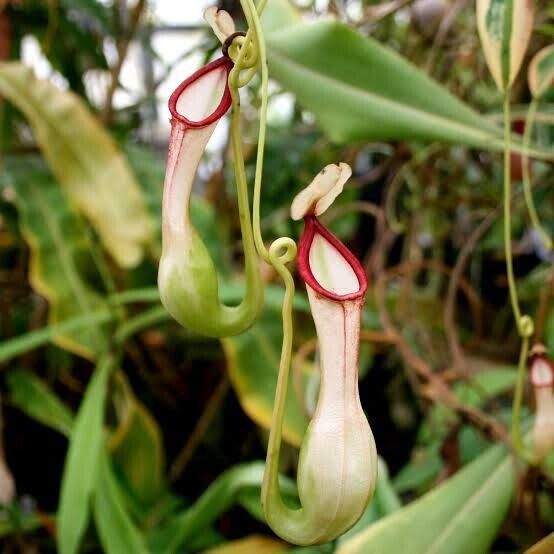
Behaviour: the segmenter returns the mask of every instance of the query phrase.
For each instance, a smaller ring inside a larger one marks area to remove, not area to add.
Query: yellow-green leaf
[[[529,66],[528,75],[529,88],[535,98],[541,98],[554,84],[554,45],[550,45],[540,50],[533,58]]]
[[[267,302],[265,311],[255,324],[246,332],[238,336],[221,339],[227,360],[229,373],[233,387],[245,412],[258,424],[266,429],[270,428],[279,366],[282,336],[281,321],[278,310],[269,308]],[[291,385],[287,392],[287,400],[283,430],[283,438],[295,446],[300,446],[307,424],[307,419]]]
[[[236,503],[240,502],[240,496],[249,491],[254,491],[259,506],[254,510],[261,513],[260,494],[264,472],[264,463],[260,461],[236,465],[222,473],[217,478],[192,505],[171,517],[165,526],[161,527],[154,536],[151,542],[151,551],[167,554],[182,552],[185,545],[192,551],[203,550],[198,544],[202,543],[209,528],[220,516]],[[282,478],[280,484],[284,497],[291,501],[295,495],[296,489],[290,479]],[[253,505],[248,502],[249,512]]]
[[[533,27],[534,13],[534,0],[477,0],[476,6],[477,16],[477,24],[483,50],[490,71],[499,89],[505,91],[510,88],[518,73],[526,51]]]
[[[108,308],[105,299],[85,278],[101,281],[90,252],[90,245],[85,228],[79,217],[71,208],[63,192],[54,181],[44,164],[36,157],[27,156],[23,159],[6,161],[6,172],[2,177],[14,188],[16,206],[19,213],[21,231],[30,248],[30,272],[29,279],[33,288],[49,301],[48,321],[51,325]],[[92,324],[81,329],[58,334],[52,339],[54,343],[76,354],[92,359],[106,347],[106,338],[102,325]]]
[[[164,491],[164,474],[165,458],[160,429],[157,424],[144,405],[138,401],[132,391],[127,379],[122,372],[118,372],[113,379],[112,397],[118,422],[119,423],[110,437],[109,443],[113,461],[136,498],[144,505],[149,505]]]
[[[89,384],[75,421],[63,473],[58,514],[58,525],[57,542],[59,554],[76,554],[89,519],[91,496],[96,483],[99,462],[103,446],[103,422],[108,380],[115,363],[113,355],[105,355],[100,361]]]
[[[19,63],[0,63],[0,95],[15,105],[27,118],[33,129],[36,140],[59,183],[73,203],[90,221],[96,230],[105,247],[120,265],[127,267],[136,265],[142,257],[145,244],[151,240],[153,229],[141,192],[125,159],[106,130],[101,125],[79,97],[70,92],[60,90],[46,80],[37,79],[30,69]]]
[[[10,394],[10,402],[16,406],[30,417],[49,427],[58,431],[69,438],[73,427],[73,415],[69,409],[47,386],[44,382],[30,372],[16,369],[9,372],[6,379]]]
[[[99,458],[98,476],[94,494],[94,517],[103,550],[106,554],[148,554],[144,538],[135,526],[126,511],[123,498],[120,493],[116,479],[111,467],[109,458],[106,449],[102,448]]]

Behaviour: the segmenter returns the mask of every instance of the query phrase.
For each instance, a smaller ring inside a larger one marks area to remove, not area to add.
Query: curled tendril
[[[524,315],[519,318],[518,324],[518,328],[521,336],[525,338],[531,338],[534,333],[534,322],[532,318],[528,315]]]
[[[271,264],[275,267],[279,265],[283,266],[289,263],[295,259],[297,251],[297,245],[290,237],[282,237],[273,241],[269,250],[269,257]]]

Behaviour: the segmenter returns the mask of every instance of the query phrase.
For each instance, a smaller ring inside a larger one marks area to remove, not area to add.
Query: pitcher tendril
[[[298,267],[307,290],[318,339],[321,364],[321,384],[316,410],[301,446],[297,482],[301,508],[293,509],[285,505],[280,494],[278,479],[279,456],[292,349],[292,329],[291,308],[294,286],[290,272],[282,265],[275,266],[286,283],[286,294],[283,308],[284,338],[262,492],[262,503],[267,522],[278,535],[290,542],[303,545],[318,544],[332,540],[348,530],[361,516],[374,492],[377,476],[377,454],[372,433],[360,403],[357,370],[361,315],[367,283],[364,270],[353,254],[318,221],[317,216],[325,211],[340,192],[351,173],[349,166],[343,163],[325,167],[308,188],[297,195],[291,210],[292,218],[305,220],[305,228],[300,241]],[[270,259],[279,245],[276,240],[270,249]]]
[[[249,202],[244,163],[240,142],[236,136],[240,121],[240,107],[237,90],[229,86],[229,80],[240,73],[244,63],[256,63],[245,41],[236,56],[236,65],[230,57],[223,57],[207,65],[182,83],[170,97],[170,110],[172,114],[172,128],[164,187],[163,210],[163,248],[158,277],[160,296],[165,307],[179,323],[199,333],[219,337],[237,334],[249,328],[260,313],[263,303],[263,289],[252,231]],[[225,306],[220,303],[218,293],[218,280],[215,266],[206,247],[191,222],[189,208],[195,174],[205,147],[219,120],[232,105],[234,164],[242,242],[244,250],[246,289],[245,297],[238,306]],[[220,30],[222,38],[230,28],[227,19],[227,29]],[[229,50],[236,51],[234,41]]]
[[[477,0],[476,7],[478,29],[485,58],[491,73],[499,89],[504,94],[503,111],[504,136],[503,181],[503,226],[506,269],[510,300],[518,332],[522,340],[519,359],[517,380],[512,409],[512,439],[514,448],[523,455],[523,443],[521,433],[520,422],[526,364],[530,338],[534,333],[534,324],[531,317],[521,313],[514,274],[511,235],[511,166],[510,162],[511,140],[510,95],[512,85],[520,69],[532,31],[534,15],[534,3],[530,1],[507,0],[503,2],[497,2],[493,0]]]
[[[297,245],[290,237],[279,237],[266,249],[260,227],[260,208],[268,94],[268,75],[265,45],[259,15],[266,2],[260,2],[257,10],[252,0],[241,0],[249,29],[242,42],[250,54],[248,63],[241,63],[240,54],[230,78],[233,113],[231,136],[235,156],[242,156],[240,120],[237,116],[240,103],[238,89],[259,67],[261,74],[261,106],[253,201],[253,234],[258,255],[275,269],[285,284],[285,293],[282,309],[283,338],[262,493],[262,503],[266,520],[275,533],[290,542],[298,544],[314,544],[332,540],[347,530],[359,519],[373,494],[376,482],[377,458],[374,439],[360,404],[357,381],[357,362],[361,313],[367,283],[362,267],[352,254],[318,222],[316,217],[330,205],[350,175],[350,168],[344,164],[326,167],[311,186],[322,206],[311,216],[311,206],[305,205],[299,208],[306,217],[306,227],[301,244],[304,253],[299,262],[302,278],[306,281],[309,297],[320,345],[322,364],[322,383],[316,415],[311,422],[301,448],[298,475],[298,486],[301,508],[292,510],[283,502],[279,488],[279,458],[293,344],[292,304],[295,292],[294,280],[287,264],[296,259]],[[329,274],[340,282],[327,284],[333,290],[325,290],[313,274],[317,266],[322,273],[316,276],[324,282],[324,274]],[[323,248],[323,265],[316,261],[311,265],[312,242]],[[336,294],[335,287],[345,280],[352,289],[346,294]],[[298,217],[298,203],[292,214]],[[246,77],[241,78],[241,72],[247,69]],[[331,449],[336,452],[334,456],[328,456]]]

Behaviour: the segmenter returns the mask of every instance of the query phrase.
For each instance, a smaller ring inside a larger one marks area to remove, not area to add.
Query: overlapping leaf
[[[121,554],[125,553],[140,554],[149,554],[145,542],[141,534],[131,520],[125,508],[123,499],[119,491],[115,477],[110,465],[110,461],[106,450],[102,447],[99,460],[98,476],[94,492],[94,517],[102,546],[105,554]]]
[[[336,554],[354,554],[400,552],[415,554],[486,554],[508,511],[514,489],[514,474],[511,458],[502,444],[491,448],[449,480],[429,493],[388,517],[379,521],[340,546]]]
[[[47,81],[36,79],[30,69],[19,63],[0,63],[0,95],[15,105],[27,118],[33,128],[35,137],[57,180],[73,203],[90,221],[95,228],[105,247],[119,264],[126,267],[136,265],[142,257],[145,244],[152,240],[153,226],[147,212],[142,194],[126,161],[110,136],[89,111],[82,100],[70,92],[60,90]]]
[[[151,505],[162,492],[164,487],[164,480],[165,458],[160,429],[156,422],[144,406],[135,397],[126,378],[120,371],[115,377],[112,392],[113,401],[118,420],[118,424],[110,438],[109,445],[112,452],[112,458],[120,473],[124,476],[129,487],[136,499],[146,506]]]
[[[209,486],[193,505],[172,517],[167,526],[154,536],[151,545],[152,551],[168,553],[180,552],[185,544],[191,549],[201,549],[202,535],[216,519],[238,501],[240,494],[252,489],[259,502],[264,470],[264,462],[252,462],[252,463],[235,466],[222,474]],[[283,479],[281,485],[284,496],[288,497],[296,491],[294,485],[288,480]]]
[[[3,176],[15,189],[15,201],[19,214],[21,231],[31,250],[29,279],[34,289],[49,301],[49,324],[55,324],[80,316],[87,316],[93,312],[105,309],[107,305],[101,293],[85,279],[101,281],[90,253],[90,244],[84,226],[67,201],[65,196],[40,160],[34,157],[26,157],[17,161],[11,160],[7,165],[7,171]],[[92,323],[77,331],[68,331],[57,335],[52,339],[59,346],[77,354],[93,359],[97,353],[105,349],[106,339],[103,327]]]
[[[57,541],[60,554],[75,554],[78,550],[81,539],[89,520],[91,495],[95,486],[104,437],[103,422],[108,380],[115,362],[111,355],[105,355],[100,361],[90,382],[75,421],[68,452],[66,458],[62,480],[60,502],[58,513],[58,532]]]
[[[312,24],[297,24],[272,32],[267,38],[270,75],[286,89],[294,93],[301,105],[315,114],[319,124],[332,139],[338,142],[361,140],[408,140],[413,139],[464,144],[480,148],[501,150],[503,146],[501,129],[489,122],[416,67],[393,51],[374,40],[363,36],[346,25],[332,21],[323,21]],[[552,152],[534,151],[537,156],[554,157]],[[516,140],[513,147],[520,148]]]
[[[266,302],[266,308],[260,319],[246,332],[238,336],[222,339],[231,381],[244,410],[256,423],[266,428],[270,427],[280,359],[282,331],[279,312],[268,307]],[[287,395],[283,432],[284,439],[299,447],[307,425],[307,418],[291,385],[286,393]]]

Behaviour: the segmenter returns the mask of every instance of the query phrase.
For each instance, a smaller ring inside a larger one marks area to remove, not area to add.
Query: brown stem
[[[409,273],[423,269],[430,269],[444,274],[448,276],[452,276],[455,269],[451,268],[438,260],[414,260],[405,262],[388,269],[384,273],[383,278],[387,281],[398,275]],[[458,287],[463,291],[469,302],[472,314],[473,324],[478,334],[481,334],[481,303],[478,295],[469,282],[459,275],[458,279],[459,283]]]
[[[498,209],[495,209],[478,225],[465,242],[459,253],[458,257],[450,278],[444,309],[444,322],[453,365],[456,368],[463,368],[465,364],[463,353],[456,330],[455,318],[456,298],[456,294],[467,262],[472,252],[484,233],[488,230],[500,213]]]
[[[229,376],[226,373],[209,399],[207,405],[191,434],[188,438],[177,457],[172,464],[169,471],[169,478],[170,482],[175,482],[182,473],[190,461],[196,449],[200,443],[208,429],[222,402],[228,393],[230,386]]]
[[[380,264],[377,268],[377,277],[374,288],[376,301],[383,328],[387,335],[393,338],[395,345],[407,368],[412,368],[417,377],[427,383],[422,391],[423,395],[435,402],[440,402],[456,411],[462,419],[470,422],[483,431],[487,435],[507,441],[507,433],[503,426],[493,418],[484,413],[479,409],[466,406],[456,398],[440,375],[435,374],[431,366],[415,353],[392,323],[388,310],[386,300],[386,288],[387,276],[384,270],[384,261],[386,253],[383,248]],[[446,268],[443,264],[431,264],[429,260],[427,263],[441,269],[450,272],[450,268]],[[386,244],[385,237],[390,232],[386,229],[379,241],[384,245]],[[401,263],[399,267],[406,266]]]

